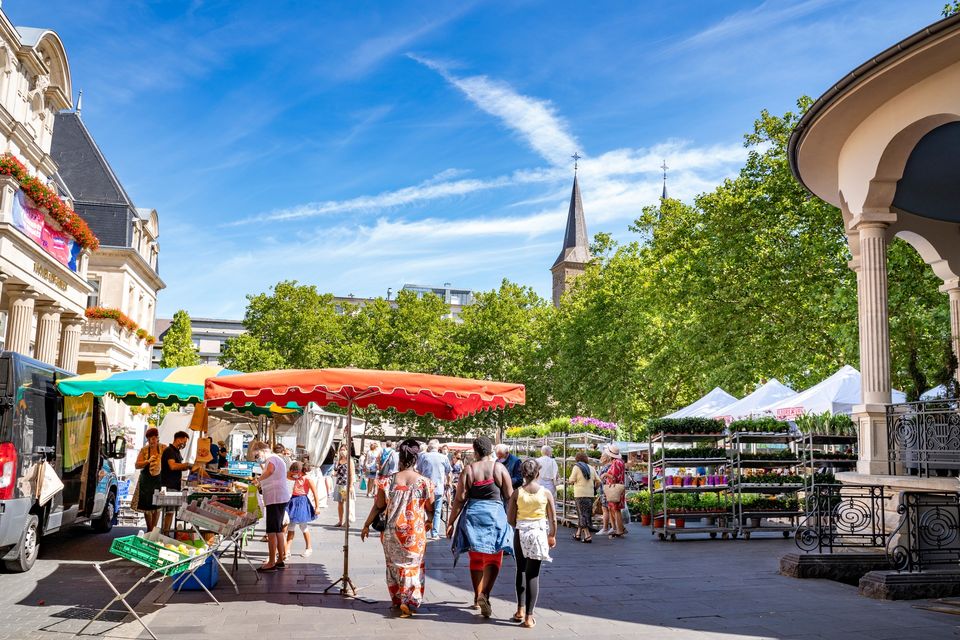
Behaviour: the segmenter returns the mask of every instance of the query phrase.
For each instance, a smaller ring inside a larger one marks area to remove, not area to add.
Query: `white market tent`
[[[933,400],[942,399],[947,396],[947,389],[945,385],[941,384],[921,394],[920,400]]]
[[[717,386],[711,391],[695,402],[675,412],[663,417],[668,418],[703,417],[707,417],[719,411],[737,401],[738,399]]]
[[[860,372],[850,365],[846,365],[828,378],[800,393],[762,408],[763,412],[770,413],[779,420],[790,420],[798,415],[809,414],[820,414],[826,412],[833,414],[851,414],[854,406],[862,403],[861,378]],[[905,394],[894,389],[892,398],[894,403],[905,402]]]
[[[786,400],[799,394],[776,379],[772,379],[742,399],[718,410],[707,417],[722,419],[728,424],[735,420],[757,416],[772,415],[764,409],[771,404]]]

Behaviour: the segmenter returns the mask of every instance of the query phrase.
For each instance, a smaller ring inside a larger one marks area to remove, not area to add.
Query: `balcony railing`
[[[893,567],[900,571],[914,572],[929,570],[960,570],[960,492],[902,492],[898,509],[901,519],[897,528],[890,537],[887,554]]]
[[[889,471],[891,475],[941,476],[960,476],[960,407],[957,400],[935,400],[888,405],[886,417]]]
[[[795,534],[796,545],[805,552],[831,553],[838,548],[876,548],[881,551],[887,544],[884,507],[888,499],[882,486],[826,484],[815,486],[806,496],[805,516]]]

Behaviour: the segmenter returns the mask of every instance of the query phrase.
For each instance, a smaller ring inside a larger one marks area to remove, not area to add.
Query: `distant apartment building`
[[[453,288],[449,282],[441,286],[433,286],[410,284],[404,284],[401,290],[415,293],[419,297],[429,294],[436,295],[448,305],[450,311],[445,317],[451,319],[458,320],[464,307],[474,303],[473,290]],[[351,295],[345,296],[334,296],[334,301],[336,314],[343,314],[353,307],[362,307],[376,298],[362,297]],[[388,302],[393,306],[397,305],[395,299],[390,299],[390,290],[388,290]]]
[[[236,337],[246,332],[242,320],[202,318],[191,318],[192,339],[195,348],[198,352],[201,364],[218,364],[223,350],[223,346],[227,339]],[[157,341],[153,348],[152,367],[158,369],[162,354],[163,339],[172,322],[170,318],[160,318],[156,320],[155,333]]]

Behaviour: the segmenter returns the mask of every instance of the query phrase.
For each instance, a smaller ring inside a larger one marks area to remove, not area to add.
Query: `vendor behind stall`
[[[161,457],[161,485],[168,491],[180,492],[182,488],[182,478],[183,472],[189,470],[192,465],[183,462],[181,450],[185,448],[189,440],[189,433],[179,431],[174,434],[174,441],[165,448]],[[163,530],[169,535],[172,523],[173,513],[168,511],[164,516]]]

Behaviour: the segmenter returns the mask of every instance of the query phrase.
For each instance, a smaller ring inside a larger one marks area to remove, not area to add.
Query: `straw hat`
[[[619,459],[621,456],[619,449],[619,447],[613,444],[609,444],[605,449],[606,452],[610,457]]]

